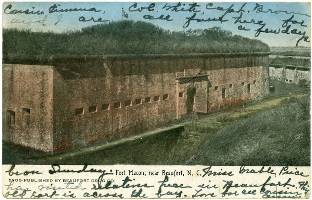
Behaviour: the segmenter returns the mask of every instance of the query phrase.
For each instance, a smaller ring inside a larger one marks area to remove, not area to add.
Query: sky
[[[3,28],[8,28],[27,29],[32,31],[55,32],[61,32],[76,31],[88,26],[122,20],[146,21],[154,24],[162,28],[172,31],[182,31],[198,29],[205,29],[215,27],[220,27],[235,34],[263,41],[271,46],[295,46],[299,39],[302,38],[297,45],[302,46],[310,46],[311,24],[311,4],[294,2],[292,3],[286,3],[282,2],[272,3],[265,2],[261,3],[249,2],[243,7],[243,11],[239,11],[244,3],[216,3],[210,4],[202,2],[196,4],[195,10],[189,10],[190,4],[185,2],[179,7],[180,11],[167,10],[163,8],[165,3],[157,3],[149,9],[145,8],[153,2],[141,2],[136,4],[128,2],[111,3],[105,2],[94,3],[92,2],[59,2],[34,2],[30,3],[24,2],[8,2],[3,4]],[[249,22],[253,19],[254,23],[235,23],[235,20],[242,14],[241,21],[245,20]],[[195,14],[196,20],[191,21],[188,27],[183,26],[189,18]],[[262,25],[256,24],[260,21],[266,25],[261,29],[262,31],[256,38],[256,33]],[[290,25],[287,33],[269,33],[273,31],[283,30]],[[217,19],[226,13],[224,22],[216,21],[210,19]],[[58,12],[48,12],[52,5],[57,8]],[[169,14],[168,20],[162,19],[146,19],[160,17],[162,14],[164,19]],[[73,11],[74,8],[90,10],[92,11]],[[177,5],[178,2],[170,2],[169,6]],[[239,26],[244,27],[248,30],[239,30]],[[65,12],[64,9],[71,9],[72,11]],[[187,11],[181,11],[182,8]]]

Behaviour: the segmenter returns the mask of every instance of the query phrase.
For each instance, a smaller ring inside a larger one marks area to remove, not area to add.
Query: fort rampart
[[[185,117],[194,112],[199,113],[207,113],[216,111],[224,107],[229,106],[265,96],[268,91],[268,53],[237,53],[233,54],[199,54],[177,55],[144,55],[69,57],[64,58],[38,59],[12,60],[3,65],[3,115],[4,139],[14,143],[49,152],[58,152],[90,145],[141,133],[165,125],[169,122]]]
[[[270,78],[274,79],[288,83],[292,83],[299,84],[301,80],[302,81],[310,82],[310,67],[300,66],[287,65],[279,64],[271,64],[269,67],[269,74]]]

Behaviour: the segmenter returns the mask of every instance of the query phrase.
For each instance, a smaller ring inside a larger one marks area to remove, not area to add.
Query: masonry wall
[[[306,69],[294,68],[278,67],[274,67],[270,66],[269,69],[269,76],[274,79],[286,82],[287,83],[293,83],[297,84],[301,81],[300,80],[310,81],[310,70]]]
[[[265,96],[267,93],[268,83],[267,68],[260,66],[259,67],[231,68],[217,71],[213,70],[209,73],[211,78],[210,80],[212,85],[209,91],[208,99],[209,103],[209,111],[214,111],[226,106],[230,106],[235,104],[239,104],[245,101]],[[222,90],[226,91],[223,97],[222,95]]]
[[[269,75],[271,78],[279,80],[284,81],[285,77],[285,69],[281,67],[280,68],[270,67],[269,68]]]
[[[45,151],[53,151],[53,143],[52,139],[53,127],[52,121],[53,115],[53,68],[49,66],[33,65],[3,64],[3,108],[2,112],[3,120],[3,139],[17,144]]]
[[[54,108],[55,112],[55,133],[54,137],[55,145],[55,151],[61,151],[69,148],[80,147],[99,142],[107,141],[141,133],[145,130],[150,130],[176,119],[175,106],[175,73],[157,72],[153,74],[148,70],[144,72],[140,70],[127,75],[122,73],[131,73],[120,69],[127,66],[120,63],[113,63],[103,62],[101,63],[84,63],[97,68],[105,68],[105,72],[99,72],[96,78],[92,77],[93,76],[80,79],[68,79],[63,77],[57,70],[55,74],[54,98],[55,100]],[[75,114],[75,110],[83,108],[83,113],[79,114]],[[89,111],[91,106],[96,106],[95,111]],[[109,107],[105,107],[108,103]]]
[[[213,112],[227,106],[238,104],[244,101],[264,96],[268,91],[268,74],[266,66],[267,56],[239,56],[230,58],[216,57],[204,58],[200,57],[188,58],[179,57],[141,58],[111,58],[95,60],[83,60],[62,64],[56,64],[54,75],[54,151],[61,151],[120,138],[161,127],[171,121],[182,118],[194,111],[205,113]],[[179,82],[178,76],[196,78],[194,82]],[[192,86],[196,91],[193,104],[189,97]],[[204,77],[208,74],[208,79],[197,77]],[[221,95],[224,89],[225,94]]]

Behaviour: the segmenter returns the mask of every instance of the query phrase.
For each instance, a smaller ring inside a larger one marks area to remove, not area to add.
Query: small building
[[[14,59],[7,62],[3,67],[3,134],[4,139],[13,143],[48,152],[59,152],[105,142],[150,130],[163,126],[170,122],[184,117],[194,112],[199,113],[208,113],[249,100],[264,97],[268,92],[268,53],[222,53],[216,54],[160,55],[121,55],[99,56],[69,57],[64,58],[58,57],[47,59]]]

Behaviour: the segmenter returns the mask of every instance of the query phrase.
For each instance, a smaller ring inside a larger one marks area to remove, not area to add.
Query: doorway
[[[186,93],[187,94],[186,101],[186,110],[187,114],[189,114],[193,112],[194,110],[195,97],[196,93],[196,88],[193,86],[189,87],[188,86]]]

